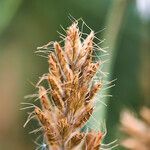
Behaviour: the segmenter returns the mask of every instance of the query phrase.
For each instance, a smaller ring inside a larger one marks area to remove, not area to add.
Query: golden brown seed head
[[[66,31],[67,34],[65,39],[64,48],[57,42],[54,42],[53,46],[54,48],[54,52],[51,52],[48,59],[49,65],[49,72],[47,76],[47,81],[49,84],[49,88],[48,90],[41,86],[39,88],[39,97],[41,100],[42,110],[36,106],[35,113],[44,130],[44,135],[46,136],[47,142],[52,150],[62,150],[60,149],[70,150],[80,145],[81,150],[98,150],[100,146],[101,140],[103,136],[101,132],[96,133],[96,132],[83,133],[80,130],[86,123],[92,115],[94,108],[93,98],[101,87],[103,85],[99,83],[93,84],[92,80],[99,68],[99,63],[94,63],[92,59],[93,45],[94,34],[93,30],[85,39],[86,40],[81,40],[81,34],[79,30],[77,22],[74,22]]]

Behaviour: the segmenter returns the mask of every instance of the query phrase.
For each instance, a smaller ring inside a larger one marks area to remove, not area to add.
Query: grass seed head
[[[102,83],[99,82],[93,83],[93,79],[100,66],[98,62],[94,62],[92,57],[94,46],[94,34],[93,30],[84,40],[82,34],[79,29],[77,20],[71,26],[67,28],[66,35],[64,39],[64,43],[63,47],[59,42],[52,43],[53,49],[50,53],[48,58],[49,68],[49,72],[44,79],[48,82],[50,88],[46,89],[44,87],[39,85],[39,96],[42,108],[36,107],[34,112],[43,129],[43,134],[46,140],[47,140],[47,144],[51,150],[65,150],[78,149],[79,146],[81,150],[98,150],[100,147],[103,134],[100,132],[89,131],[88,133],[81,132],[82,127],[84,126],[91,116],[93,112],[94,108],[94,98],[98,91],[102,87]],[[42,47],[45,49],[48,49],[49,45],[48,44]]]

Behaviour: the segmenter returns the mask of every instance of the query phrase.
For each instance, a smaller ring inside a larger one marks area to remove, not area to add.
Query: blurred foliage
[[[106,28],[104,32],[101,32],[99,36],[101,39],[106,38],[106,42],[101,46],[109,46],[108,52],[110,53],[110,65],[108,70],[111,70],[110,76],[111,74],[110,80],[117,78],[116,85],[109,91],[114,97],[108,100],[107,114],[107,125],[108,133],[106,139],[107,143],[115,139],[120,139],[121,135],[119,131],[119,118],[120,113],[126,106],[135,111],[145,104],[149,105],[150,93],[150,81],[149,77],[150,73],[150,25],[150,20],[145,20],[142,18],[137,10],[135,0],[79,0],[42,0],[0,0],[0,67],[1,71],[0,80],[0,92],[3,92],[3,97],[0,99],[2,111],[8,109],[12,111],[6,113],[0,122],[2,122],[0,128],[0,149],[7,150],[12,148],[16,150],[33,149],[34,145],[32,141],[36,137],[27,134],[33,127],[34,124],[30,123],[26,129],[22,129],[23,122],[26,120],[24,112],[19,112],[19,103],[23,101],[23,96],[31,93],[31,94],[36,92],[36,90],[28,81],[35,83],[41,75],[47,71],[46,59],[41,57],[35,56],[36,47],[41,46],[52,40],[58,40],[56,31],[62,32],[60,24],[65,28],[72,22],[66,17],[70,14],[76,18],[82,18],[95,32]],[[100,118],[101,116],[100,112],[98,112],[96,117]],[[120,14],[121,19],[117,18]],[[126,2],[125,5],[122,1]],[[122,3],[119,5],[116,3]]]
[[[0,11],[1,9],[0,18],[0,35],[2,31],[7,27],[8,27],[9,24],[11,20],[17,11],[22,1],[23,0],[13,0],[15,1],[9,0],[1,0],[0,3]]]

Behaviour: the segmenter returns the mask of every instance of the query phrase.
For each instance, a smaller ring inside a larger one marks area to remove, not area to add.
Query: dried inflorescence
[[[49,72],[44,78],[49,84],[50,89],[46,89],[38,84],[39,90],[39,95],[41,102],[42,108],[35,107],[35,113],[43,129],[44,133],[49,149],[54,150],[70,150],[74,149],[89,150],[98,150],[100,147],[103,135],[102,132],[89,131],[88,133],[81,132],[81,130],[89,119],[93,112],[94,106],[94,97],[98,91],[102,86],[101,82],[93,82],[93,78],[98,70],[100,65],[99,62],[94,62],[92,56],[93,51],[93,47],[94,32],[92,31],[86,38],[81,40],[81,33],[79,30],[77,22],[74,22],[66,31],[67,34],[65,38],[64,46],[62,47],[59,42],[54,42],[53,45],[54,51],[50,52],[48,59],[49,67]]]
[[[122,128],[121,128],[125,134],[126,133],[128,136],[128,137],[122,141],[122,145],[128,149],[133,150],[149,150],[150,148],[150,109],[145,107],[140,111],[141,119],[136,118],[135,116],[128,112],[124,112],[122,116],[121,122],[122,124]]]

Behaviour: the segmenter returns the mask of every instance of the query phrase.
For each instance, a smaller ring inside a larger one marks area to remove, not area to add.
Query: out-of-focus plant
[[[123,112],[121,116],[121,120],[122,126],[121,128],[123,132],[127,135],[129,136],[121,142],[123,146],[127,148],[127,149],[134,150],[149,150],[150,146],[150,109],[146,107],[143,107],[140,113],[141,118],[140,119],[134,116],[134,115],[127,111]]]
[[[4,29],[8,26],[11,20],[17,11],[22,1],[23,0],[1,0],[0,3],[0,35]]]

